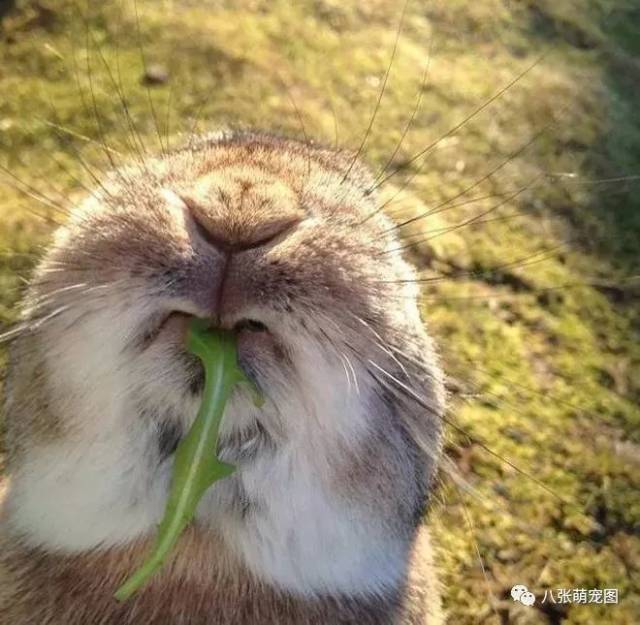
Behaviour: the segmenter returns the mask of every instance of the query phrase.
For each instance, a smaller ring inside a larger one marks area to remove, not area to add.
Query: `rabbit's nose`
[[[281,215],[265,219],[261,221],[257,220],[253,224],[247,223],[235,228],[231,227],[228,217],[220,215],[210,216],[193,214],[194,223],[201,237],[218,250],[224,253],[233,253],[259,247],[266,245],[295,227],[301,221],[301,217]]]
[[[207,175],[200,179],[193,189],[181,196],[188,208],[200,236],[220,251],[227,254],[250,249],[266,245],[294,228],[305,216],[296,193],[285,183],[261,170],[246,167],[230,167]]]

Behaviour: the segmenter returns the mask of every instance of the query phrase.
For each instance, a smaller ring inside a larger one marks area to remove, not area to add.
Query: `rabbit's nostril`
[[[239,333],[244,330],[251,332],[268,332],[267,326],[261,322],[253,319],[243,319],[234,324],[233,330],[237,333]]]

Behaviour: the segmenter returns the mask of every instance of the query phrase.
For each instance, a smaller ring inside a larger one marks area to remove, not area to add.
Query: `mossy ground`
[[[403,230],[409,241],[428,238],[410,251],[426,276],[423,312],[439,342],[453,393],[450,417],[471,436],[449,429],[448,454],[456,462],[457,479],[444,474],[432,513],[445,599],[453,623],[610,623],[631,625],[640,619],[640,295],[636,276],[640,265],[640,181],[631,179],[608,183],[594,180],[640,175],[640,12],[629,3],[611,0],[506,2],[499,0],[428,2],[410,2],[388,84],[363,156],[378,171],[390,157],[421,92],[420,108],[390,171],[458,123],[544,53],[544,58],[505,94],[388,183],[410,185],[387,206],[398,218],[442,204],[505,163],[462,197]],[[21,2],[5,16],[0,34],[0,164],[55,202],[80,195],[109,164],[99,143],[109,143],[115,163],[143,148],[154,152],[193,130],[229,125],[256,126],[356,148],[364,136],[393,46],[402,7],[391,0],[360,3],[335,0],[273,1],[137,1],[137,13],[131,1],[101,3],[89,12],[75,0]],[[11,323],[23,283],[54,223],[64,215],[25,197],[8,184],[0,196],[0,323]],[[514,583],[524,583],[537,593],[547,588],[619,588],[619,605],[539,605],[531,609],[512,602],[508,593]],[[147,88],[142,85],[141,47],[148,66],[161,64],[169,79]],[[533,477],[528,477],[484,449],[482,443]],[[511,159],[507,157],[536,136],[534,143]],[[491,194],[495,197],[460,205],[461,201]],[[129,118],[124,114],[118,84],[125,96]],[[430,56],[427,82],[420,84]],[[556,496],[538,486],[540,479]]]

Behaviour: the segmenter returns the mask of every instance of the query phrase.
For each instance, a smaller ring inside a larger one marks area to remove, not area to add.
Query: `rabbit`
[[[441,452],[445,389],[437,352],[420,316],[414,270],[401,254],[393,221],[380,210],[371,173],[352,153],[257,131],[228,131],[201,136],[166,154],[117,168],[70,213],[34,273],[23,303],[23,332],[12,342],[5,405],[8,454],[0,521],[0,625],[161,625],[242,625],[274,623],[285,625],[440,625],[444,619],[425,516]],[[113,593],[144,559],[164,510],[175,448],[196,417],[203,386],[203,367],[185,348],[186,327],[193,316],[236,333],[240,366],[266,397],[265,405],[256,408],[248,391],[238,386],[226,408],[217,455],[237,467],[235,474],[211,486],[164,567],[130,600],[118,602]]]

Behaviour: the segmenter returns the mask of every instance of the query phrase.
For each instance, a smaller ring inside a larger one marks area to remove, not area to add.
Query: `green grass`
[[[453,391],[451,416],[472,438],[449,431],[448,450],[465,485],[444,476],[432,517],[447,605],[453,623],[634,624],[640,611],[640,324],[638,283],[628,280],[640,266],[640,182],[589,183],[584,180],[640,175],[640,119],[636,94],[640,91],[640,11],[615,0],[432,2],[410,3],[389,82],[363,156],[376,171],[387,161],[411,113],[431,45],[429,73],[414,124],[396,158],[397,165],[452,128],[546,51],[547,55],[516,85],[431,152],[420,170],[414,165],[388,183],[387,195],[411,175],[409,187],[388,206],[398,218],[441,203],[484,176],[543,129],[537,140],[465,196],[506,195],[444,210],[405,229],[431,239],[415,247],[412,256],[427,276],[449,276],[425,286],[423,312],[440,344]],[[305,0],[300,2],[138,1],[139,30],[132,2],[105,2],[88,17],[91,36],[74,0],[18,2],[18,9],[4,18],[0,47],[0,144],[3,165],[52,198],[80,196],[93,177],[79,164],[80,157],[96,172],[110,166],[98,145],[102,139],[120,153],[132,155],[140,136],[150,152],[160,148],[154,122],[177,144],[181,132],[229,125],[256,126],[356,148],[365,133],[394,41],[402,7],[390,0],[361,3],[332,0]],[[0,323],[11,323],[25,276],[52,227],[40,216],[56,221],[63,217],[5,186],[0,197]],[[550,606],[547,611],[513,604],[507,593],[514,583],[524,583],[537,592],[546,588],[619,588],[619,606]],[[140,43],[148,64],[162,63],[169,73],[168,83],[143,88]],[[479,440],[546,485],[563,501],[483,449]],[[121,82],[132,122],[126,120],[113,83]],[[446,231],[505,202],[477,223]],[[569,172],[578,178],[556,177],[535,176]]]

